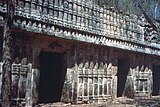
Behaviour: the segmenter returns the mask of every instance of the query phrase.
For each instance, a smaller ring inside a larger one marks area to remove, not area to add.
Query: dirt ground
[[[55,103],[43,104],[39,104],[35,106],[38,107],[160,107],[160,97],[153,97],[150,99],[144,100],[146,99],[141,100],[143,99],[137,99],[135,100],[122,97],[121,97],[119,98],[118,98],[111,102],[105,103],[106,102],[102,103],[98,103],[84,104],[79,104],[73,105],[70,103],[66,104],[59,102]]]

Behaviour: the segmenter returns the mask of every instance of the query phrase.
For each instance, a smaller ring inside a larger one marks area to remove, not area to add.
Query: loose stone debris
[[[135,100],[128,98],[124,97],[120,97],[111,102],[103,103],[105,102],[101,103],[97,103],[85,104],[79,104],[73,105],[75,104],[67,103],[67,104],[59,102],[57,103],[40,104],[36,105],[36,107],[160,107],[160,98],[158,97],[153,97],[150,99],[139,99]]]

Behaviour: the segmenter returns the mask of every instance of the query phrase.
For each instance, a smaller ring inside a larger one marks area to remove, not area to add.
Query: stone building
[[[126,97],[134,99],[139,98],[149,98],[159,95],[160,84],[158,83],[160,79],[160,46],[156,39],[157,35],[156,31],[150,30],[146,25],[150,26],[143,17],[137,17],[136,15],[124,14],[118,12],[111,8],[103,8],[87,0],[13,0],[14,8],[14,14],[12,32],[13,37],[12,54],[13,63],[12,66],[12,100],[15,102],[25,102],[27,107],[28,106],[38,103],[59,102],[83,103],[102,102],[113,100],[118,97]],[[0,0],[0,61],[2,60],[1,55],[2,57],[3,32],[6,9],[6,4],[5,0]],[[0,63],[0,74],[4,73],[2,67],[3,63]],[[0,80],[1,81],[0,86],[1,87],[2,80],[1,82],[2,74]]]

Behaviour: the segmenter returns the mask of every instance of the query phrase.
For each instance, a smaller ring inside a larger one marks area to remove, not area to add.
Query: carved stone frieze
[[[15,8],[15,15],[14,26],[19,29],[19,28],[25,30],[37,33],[43,33],[68,39],[72,39],[91,43],[103,45],[124,49],[152,54],[158,55],[160,54],[159,49],[159,45],[156,40],[157,36],[157,33],[151,29],[152,30],[146,30],[148,29],[143,25],[147,24],[143,17],[138,18],[134,15],[127,15],[116,12],[114,9],[101,8],[95,5],[89,6],[89,2],[83,1],[82,0],[78,1],[69,1],[67,0],[63,1],[55,0],[54,2],[50,1],[48,5],[47,0],[41,1],[43,0],[37,0],[39,1],[34,0],[30,1],[31,0],[26,0],[24,1],[18,1],[14,4]],[[0,5],[0,12],[6,13],[6,5]],[[52,30],[53,26],[59,27],[58,31]],[[72,35],[71,31],[77,35]],[[62,29],[71,29],[66,31]],[[24,6],[26,8],[21,8]],[[3,17],[0,18],[3,20]]]

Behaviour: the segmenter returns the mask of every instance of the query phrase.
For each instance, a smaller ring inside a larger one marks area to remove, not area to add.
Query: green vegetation
[[[95,0],[95,2],[101,6],[113,7],[116,8],[117,11],[123,11],[125,13],[135,14],[139,16],[143,15],[142,14],[142,12],[140,10],[138,5],[140,4],[144,9],[149,17],[153,20],[154,19],[160,20],[160,0]]]

